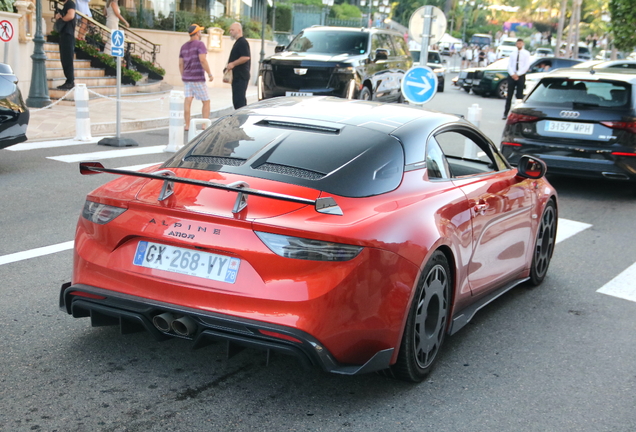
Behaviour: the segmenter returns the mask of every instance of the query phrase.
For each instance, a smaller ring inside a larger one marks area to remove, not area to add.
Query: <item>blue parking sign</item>
[[[438,84],[436,74],[429,67],[423,66],[416,66],[407,71],[402,81],[401,86],[402,93],[405,99],[414,104],[423,104],[431,100],[436,93]]]

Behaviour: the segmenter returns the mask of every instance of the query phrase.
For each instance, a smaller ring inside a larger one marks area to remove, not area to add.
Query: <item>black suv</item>
[[[403,36],[394,31],[379,29],[333,27],[316,27],[306,28],[298,34],[287,47],[277,47],[277,53],[265,59],[262,63],[257,83],[259,100],[280,96],[301,96],[326,95],[352,99],[374,100],[387,102],[404,100],[401,93],[401,82],[406,72],[412,65],[412,60]]]
[[[545,161],[549,172],[554,174],[636,181],[636,74],[621,70],[606,69],[588,70],[572,68],[554,71],[544,77],[520,105],[515,106],[508,116],[501,143],[502,154],[513,164],[517,163],[523,155],[535,156]]]

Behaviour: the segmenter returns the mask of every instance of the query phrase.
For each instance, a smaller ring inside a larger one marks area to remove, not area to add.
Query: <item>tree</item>
[[[609,8],[611,16],[611,21],[610,28],[614,37],[614,44],[617,49],[625,51],[631,51],[636,45],[636,32],[634,32],[634,23],[636,23],[636,8],[633,0],[609,0]]]

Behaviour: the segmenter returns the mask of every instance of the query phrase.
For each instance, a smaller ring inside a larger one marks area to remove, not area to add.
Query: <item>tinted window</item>
[[[428,63],[442,64],[440,53],[439,55],[439,52],[428,52]]]
[[[232,173],[304,186],[342,196],[357,197],[376,195],[393,190],[401,183],[404,166],[404,150],[398,140],[384,133],[365,128],[328,122],[241,115],[234,115],[220,119],[165,163],[164,167],[179,167]]]
[[[396,55],[403,56],[407,56],[407,47],[406,43],[402,37],[395,35],[397,36],[392,36],[394,46]]]
[[[563,78],[544,78],[527,99],[527,102],[544,103],[567,106],[580,105],[586,105],[604,107],[625,107],[630,103],[631,84],[615,81],[592,81],[578,80]]]
[[[426,166],[429,179],[446,179],[451,177],[450,168],[447,160],[442,150],[436,140],[433,138],[427,143],[426,158]]]
[[[360,32],[331,31],[307,31],[299,34],[288,46],[287,51],[316,53],[333,54],[362,54],[366,53],[367,49],[368,34]]]

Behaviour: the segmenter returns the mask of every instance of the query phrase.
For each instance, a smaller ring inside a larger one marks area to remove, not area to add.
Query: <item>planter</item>
[[[59,43],[59,35],[47,35],[46,38],[47,42],[52,43]]]
[[[148,78],[152,80],[156,80],[160,81],[163,80],[163,76],[153,71],[149,71],[148,74]]]
[[[84,51],[76,47],[75,51],[75,55],[76,59],[81,60],[91,60],[94,58]]]
[[[121,79],[122,84],[135,85],[136,85],[136,81],[122,74]]]

